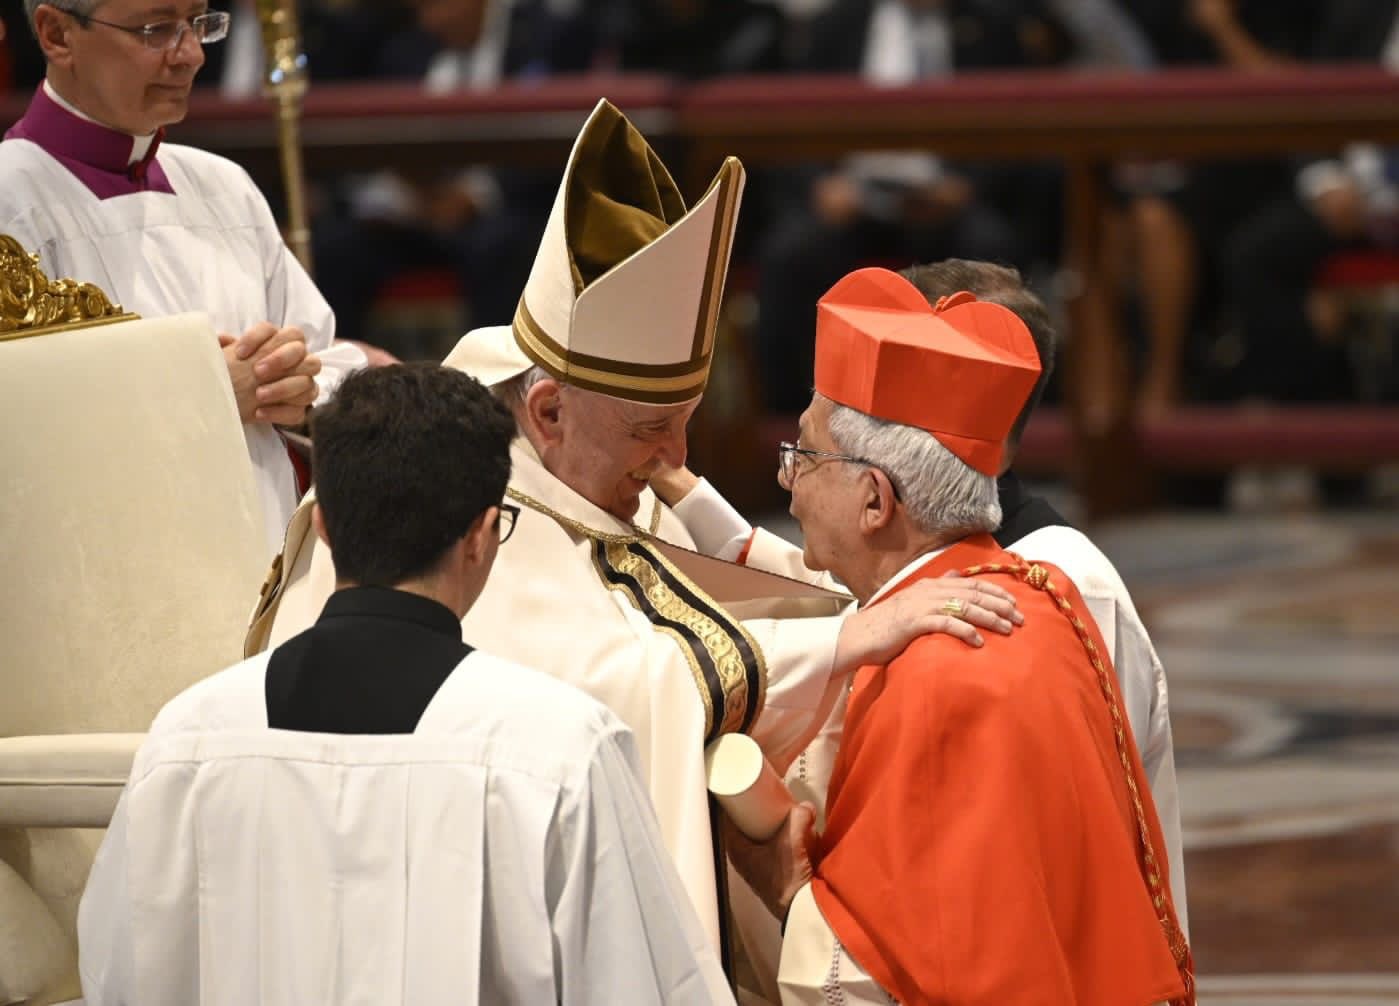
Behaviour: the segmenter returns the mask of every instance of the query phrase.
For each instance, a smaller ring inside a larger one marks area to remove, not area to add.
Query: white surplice
[[[696,920],[658,833],[630,732],[602,705],[545,675],[475,651],[451,673],[427,707],[413,735],[331,735],[266,729],[266,653],[207,679],[170,702],[152,725],[90,876],[79,914],[80,967],[87,1004],[299,1006],[306,1003],[445,1004],[690,1004],[733,1003],[717,957]]]
[[[548,671],[602,701],[634,731],[644,773],[665,841],[713,946],[719,947],[718,902],[704,757],[705,712],[689,657],[672,635],[652,624],[623,593],[609,588],[594,564],[592,539],[569,522],[602,534],[633,535],[636,529],[588,502],[548,472],[525,440],[517,439],[512,447],[511,488],[557,516],[526,507],[511,538],[501,546],[486,588],[463,622],[465,639],[512,660]],[[812,739],[843,689],[844,677],[831,674],[841,617],[821,617],[744,619],[742,624],[764,655],[767,671],[766,702],[751,734],[780,773]],[[284,597],[272,635],[274,643],[311,625],[334,586],[333,565],[325,546],[316,540],[306,579]],[[695,542],[670,509],[661,505],[657,537],[692,550]],[[643,493],[637,519],[646,525],[658,502],[649,488]]]
[[[333,345],[334,314],[303,268],[287,248],[265,199],[245,170],[228,159],[186,146],[162,143],[154,157],[175,191],[142,191],[101,198],[72,171],[34,142],[14,137],[0,144],[0,229],[36,254],[49,278],[71,278],[95,284],[127,310],[148,318],[195,311],[209,315],[215,331],[237,336],[259,321],[301,327],[309,352],[319,354],[323,368],[317,379],[322,402],[349,371],[365,366],[364,353],[350,344]],[[257,475],[270,559],[280,550],[284,529],[299,499],[294,470],[280,435],[271,424],[257,422],[244,425],[249,453]]]

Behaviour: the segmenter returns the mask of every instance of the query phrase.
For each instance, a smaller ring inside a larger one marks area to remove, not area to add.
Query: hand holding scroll
[[[800,889],[811,880],[813,872],[808,850],[813,837],[814,809],[808,802],[792,806],[775,835],[764,842],[755,842],[743,834],[727,816],[722,823],[724,840],[730,863],[779,921],[785,920],[793,900]]]

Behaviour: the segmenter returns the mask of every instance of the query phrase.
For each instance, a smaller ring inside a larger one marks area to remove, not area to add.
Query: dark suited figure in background
[[[1121,275],[1123,261],[1134,259],[1131,277],[1140,305],[1145,351],[1136,404],[1142,419],[1158,419],[1196,391],[1231,397],[1235,391],[1216,360],[1208,339],[1196,339],[1213,329],[1220,315],[1221,252],[1232,233],[1248,215],[1288,190],[1290,167],[1285,157],[1265,157],[1136,166],[1126,188],[1130,191],[1125,220],[1135,256],[1112,244],[1105,248],[1104,275]],[[1126,0],[1123,5],[1138,21],[1162,68],[1212,66],[1241,72],[1276,71],[1295,65],[1311,50],[1326,4],[1256,0]],[[1201,387],[1201,378],[1218,387]]]
[[[316,220],[314,239],[319,286],[336,312],[341,337],[361,339],[367,315],[380,289],[398,273],[426,266],[455,268],[460,277],[474,326],[510,323],[553,199],[556,177],[518,170],[503,173],[484,166],[449,165],[422,179],[387,172],[345,180],[337,188],[330,208]],[[590,69],[597,52],[596,32],[584,4],[565,14],[556,0],[415,0],[416,22],[383,41],[373,65],[379,79],[418,80],[429,93],[489,89],[506,80],[523,80]]]
[[[996,202],[997,190],[1043,191],[1043,180],[1016,171],[946,162],[930,151],[857,154],[840,163],[790,175],[782,186],[788,205],[774,208],[775,224],[760,253],[758,351],[768,408],[778,412],[799,412],[810,398],[812,338],[816,301],[837,279],[863,264],[893,259],[900,263],[958,257],[1005,262],[1027,269],[1036,243],[1025,207]],[[893,86],[974,69],[1007,69],[1058,64],[1067,58],[1068,39],[1056,19],[1033,0],[836,0],[795,34],[793,70],[801,72],[856,74],[873,83]]]
[[[646,71],[673,75],[688,79],[781,71],[785,24],[781,9],[766,0],[612,0],[604,5],[609,34],[615,41],[619,69],[630,72]]]
[[[312,84],[365,80],[378,74],[376,59],[383,40],[413,24],[413,11],[397,0],[298,0],[297,12],[302,52],[306,53]],[[208,48],[200,82],[230,98],[257,97],[263,89],[265,70],[264,47],[256,0],[211,0],[211,6],[230,10],[233,16],[229,36],[224,45]]]
[[[1313,289],[1317,273],[1326,260],[1340,251],[1385,248],[1399,251],[1399,148],[1353,143],[1335,156],[1306,163],[1296,175],[1296,190],[1261,208],[1240,227],[1225,250],[1226,283],[1243,349],[1239,380],[1241,394],[1276,401],[1339,400],[1353,397],[1362,386],[1352,373],[1341,336],[1342,310],[1332,294]],[[1329,0],[1313,58],[1317,63],[1376,63],[1399,73],[1399,0]],[[1372,398],[1393,394],[1399,373],[1366,367],[1362,377]]]

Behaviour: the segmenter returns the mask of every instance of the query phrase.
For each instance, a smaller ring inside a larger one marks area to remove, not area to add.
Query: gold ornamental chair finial
[[[41,335],[64,330],[136,319],[136,315],[126,312],[95,285],[70,279],[49,279],[40,267],[37,254],[31,254],[13,237],[0,232],[0,341]]]

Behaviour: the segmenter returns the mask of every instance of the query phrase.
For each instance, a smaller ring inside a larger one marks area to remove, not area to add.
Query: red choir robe
[[[1026,622],[1008,637],[986,632],[979,650],[943,634],[921,637],[890,665],[861,668],[854,683],[830,791],[826,830],[817,843],[812,893],[825,919],[848,952],[883,988],[906,1004],[1144,1006],[1165,1001],[1194,1003],[1190,959],[1171,904],[1161,830],[1104,645],[1073,583],[1052,565],[1026,577],[1028,564],[980,534],[946,549],[897,586],[956,570],[988,577],[1013,592]],[[966,570],[985,566],[1018,566],[1019,574]],[[1102,656],[1095,669],[1088,643]]]

